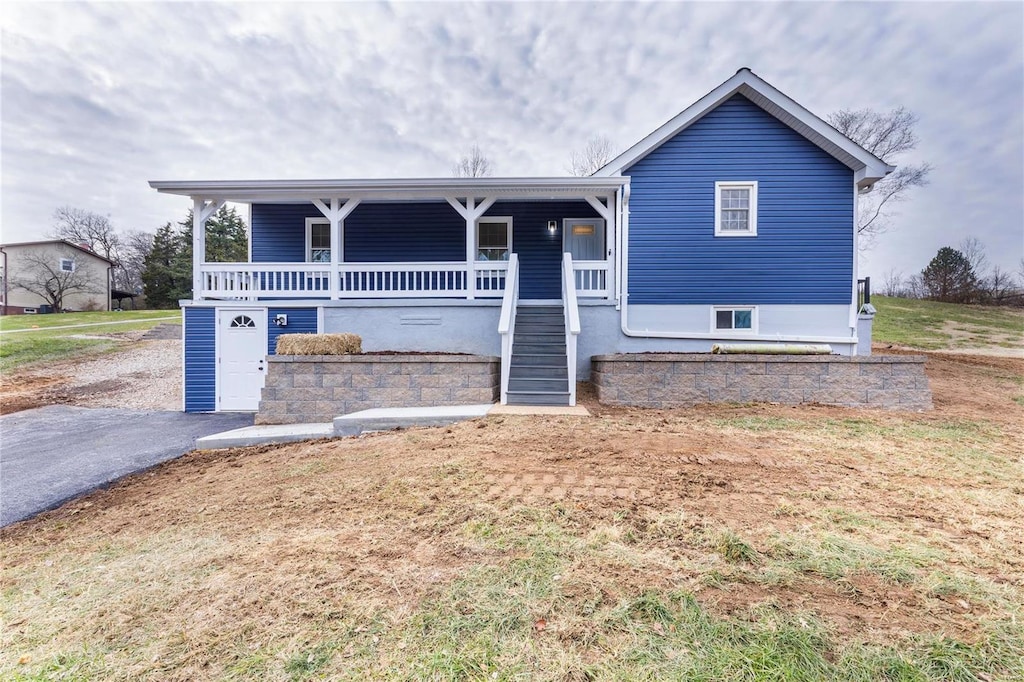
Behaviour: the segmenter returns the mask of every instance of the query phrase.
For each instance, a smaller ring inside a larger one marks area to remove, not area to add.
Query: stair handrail
[[[498,331],[501,336],[501,374],[500,397],[501,404],[507,404],[507,398],[514,337],[515,322],[519,296],[519,262],[517,253],[510,253],[505,278],[505,286],[498,326]]]
[[[564,252],[563,257],[562,280],[562,295],[564,308],[567,362],[569,398],[569,405],[573,407],[576,403],[576,371],[577,337],[581,331],[574,270],[572,258],[570,252]]]

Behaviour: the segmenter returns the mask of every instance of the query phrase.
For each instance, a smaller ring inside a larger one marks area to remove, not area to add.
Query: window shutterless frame
[[[714,235],[725,237],[749,237],[757,235],[757,205],[758,181],[715,181],[715,212]]]
[[[330,224],[328,220],[319,218],[307,218],[305,234],[305,258],[306,262],[330,263],[333,245],[330,230]]]
[[[61,258],[59,262],[59,267],[62,272],[74,272],[75,268],[74,260],[67,258]]]
[[[476,261],[507,261],[512,250],[512,216],[485,216],[478,219],[476,223]],[[500,226],[504,227],[503,231]]]
[[[712,306],[710,318],[710,330],[715,333],[741,334],[745,333],[754,334],[758,333],[758,311],[757,306]]]

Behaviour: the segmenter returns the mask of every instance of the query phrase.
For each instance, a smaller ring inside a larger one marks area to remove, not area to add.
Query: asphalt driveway
[[[117,409],[95,409],[58,405],[54,405],[0,416],[0,527],[56,507],[68,500],[108,484],[123,476],[143,470],[193,450],[196,438],[253,424],[253,414],[187,414],[182,412]]]

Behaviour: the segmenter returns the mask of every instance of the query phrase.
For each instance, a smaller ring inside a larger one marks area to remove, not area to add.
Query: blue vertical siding
[[[631,304],[843,304],[850,303],[853,272],[853,175],[851,170],[741,95],[734,96],[625,171],[631,178],[628,290]],[[729,181],[758,180],[757,237],[714,237],[714,182]]]
[[[184,377],[185,411],[190,412],[214,411],[216,407],[215,308],[185,307],[184,312]]]
[[[595,210],[585,201],[544,201],[520,202],[498,201],[486,212],[484,216],[511,216],[513,220],[512,250],[518,254],[520,262],[520,299],[559,299],[561,295],[561,261],[563,250],[562,220],[566,218],[592,218],[599,217]],[[552,235],[546,230],[549,220],[555,220],[559,226],[556,234]]]
[[[294,308],[272,307],[268,309],[267,349],[269,355],[275,355],[277,338],[280,334],[318,333],[317,308]],[[278,327],[274,322],[274,317],[279,314],[287,314],[289,324],[285,327]]]

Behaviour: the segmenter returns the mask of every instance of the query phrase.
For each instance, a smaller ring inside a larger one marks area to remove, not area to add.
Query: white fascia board
[[[592,177],[611,177],[616,176],[737,93],[743,94],[763,108],[769,102],[794,121],[785,123],[859,174],[858,185],[866,187],[895,169],[855,143],[826,122],[745,68],[723,83],[597,171]],[[778,119],[776,112],[768,111]]]
[[[162,193],[194,197],[220,197],[242,202],[276,200],[308,201],[312,199],[337,196],[349,198],[382,199],[410,199],[433,198],[442,199],[446,196],[472,196],[533,197],[537,198],[594,195],[613,193],[630,180],[625,177],[556,178],[444,178],[410,179],[201,181],[150,181],[148,185]]]

